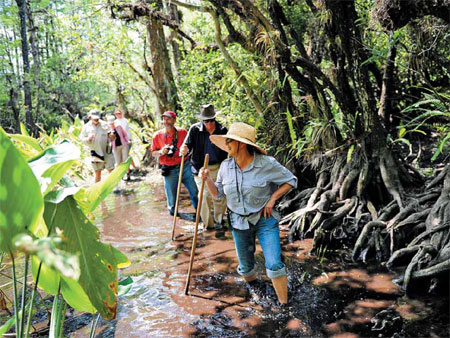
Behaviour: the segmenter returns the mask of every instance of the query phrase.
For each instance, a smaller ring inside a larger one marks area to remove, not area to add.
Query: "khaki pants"
[[[129,145],[122,145],[114,148],[114,155],[116,166],[117,166],[128,159],[129,153]]]
[[[204,189],[200,215],[202,219],[203,223],[205,227],[210,228],[214,226],[214,222],[218,223],[222,223],[226,209],[226,200],[225,196],[222,200],[214,200],[205,185]],[[217,164],[208,166],[210,172],[210,176],[214,181],[216,180],[220,164]],[[198,176],[194,176],[195,181],[199,190],[199,195],[200,193],[201,183],[202,179]],[[214,212],[214,220],[211,213],[212,209]]]

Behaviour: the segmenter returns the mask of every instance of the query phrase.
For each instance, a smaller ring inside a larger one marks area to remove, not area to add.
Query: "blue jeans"
[[[275,218],[271,217],[265,219],[261,217],[256,225],[250,225],[250,229],[246,230],[241,230],[232,228],[232,233],[234,238],[236,250],[239,262],[238,273],[244,277],[250,277],[256,274],[255,267],[255,259],[254,255],[256,247],[255,241],[257,236],[263,251],[267,276],[272,279],[286,275],[285,265],[281,260],[281,249],[279,233],[278,222]]]
[[[169,213],[173,214],[175,210],[176,197],[177,191],[178,182],[180,171],[180,167],[171,170],[169,175],[164,177],[164,183],[165,191],[167,199],[167,204]],[[198,201],[198,189],[194,180],[193,175],[191,171],[191,165],[188,159],[184,164],[183,172],[182,177],[182,182],[186,187],[189,193],[192,204],[195,209],[197,209]]]

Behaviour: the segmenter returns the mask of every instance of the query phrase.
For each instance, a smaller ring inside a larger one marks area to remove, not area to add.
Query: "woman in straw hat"
[[[281,259],[281,249],[278,224],[278,214],[273,208],[277,200],[292,188],[297,186],[297,178],[287,169],[280,164],[272,157],[266,156],[266,151],[255,144],[255,129],[251,126],[244,123],[233,123],[226,135],[211,135],[209,140],[220,148],[228,152],[229,158],[222,162],[215,183],[209,175],[209,171],[202,168],[200,172],[201,177],[205,180],[208,190],[214,198],[220,199],[226,196],[230,221],[239,263],[238,272],[250,286],[256,282],[255,260],[254,256],[255,248],[255,239],[257,235],[263,251],[267,275],[271,279],[280,303],[287,304],[287,280],[285,267]]]

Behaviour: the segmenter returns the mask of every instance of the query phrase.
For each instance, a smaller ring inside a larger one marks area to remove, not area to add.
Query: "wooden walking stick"
[[[173,225],[172,230],[171,239],[174,240],[174,236],[176,224],[177,214],[178,212],[179,198],[181,187],[183,173],[184,163],[184,154],[182,154],[180,169],[178,185],[177,190],[176,201],[173,219]]]
[[[202,179],[199,198],[196,215],[196,220],[193,240],[192,244],[190,260],[187,278],[186,280],[185,291],[185,295],[188,295],[190,280],[192,269],[195,254],[197,239],[197,234],[198,226],[200,218],[200,214],[203,196],[205,180]],[[208,165],[209,158],[209,154],[206,154],[203,168],[207,169]]]

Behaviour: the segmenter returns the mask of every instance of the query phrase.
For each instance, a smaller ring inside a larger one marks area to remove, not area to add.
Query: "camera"
[[[168,153],[166,155],[169,157],[173,157],[175,153],[177,150],[177,139],[173,139],[172,142],[172,144],[167,146],[168,150]]]
[[[176,147],[174,145],[170,145],[169,147],[168,145],[168,153],[166,155],[169,157],[173,157],[176,151]]]

